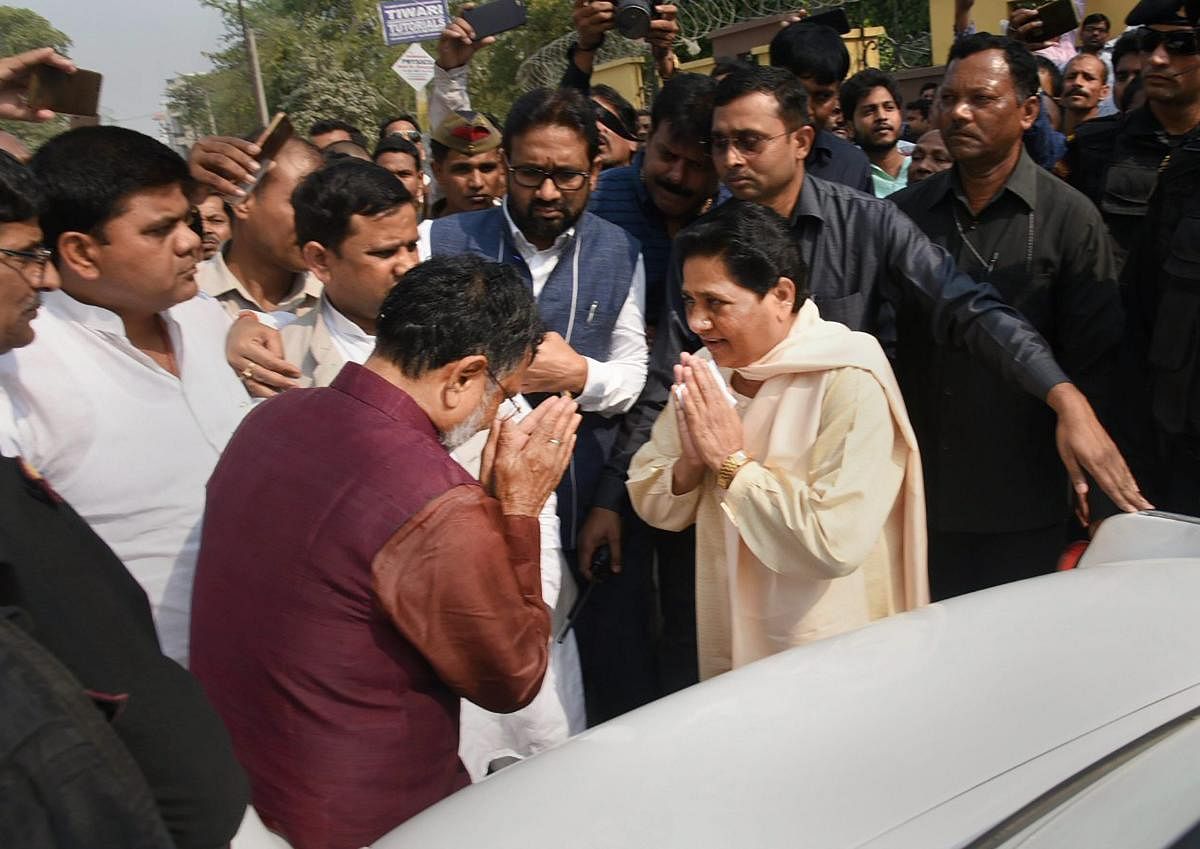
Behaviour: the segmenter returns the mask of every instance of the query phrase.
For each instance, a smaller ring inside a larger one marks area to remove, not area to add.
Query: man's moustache
[[[655,185],[667,192],[681,198],[688,199],[693,197],[694,193],[680,185],[668,182],[662,179],[654,179]]]

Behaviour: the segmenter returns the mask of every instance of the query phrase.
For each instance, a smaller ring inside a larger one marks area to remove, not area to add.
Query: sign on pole
[[[435,59],[430,55],[418,44],[412,44],[391,67],[394,72],[420,93],[424,91],[426,85],[434,78]]]
[[[389,46],[436,39],[449,22],[448,8],[446,0],[383,0],[378,4],[385,42]]]

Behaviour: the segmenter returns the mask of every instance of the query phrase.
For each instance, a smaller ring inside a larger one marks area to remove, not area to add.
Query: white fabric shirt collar
[[[375,337],[363,331],[360,327],[340,313],[326,295],[321,300],[321,314],[331,338],[338,351],[346,361],[361,364],[365,362],[374,350]]]
[[[180,374],[177,378],[130,342],[121,319],[112,311],[82,303],[59,291],[45,293],[33,343],[0,356],[0,441],[6,452],[18,453],[39,469],[69,503],[114,550],[148,595],[164,654],[186,663],[192,576],[198,552],[206,483],[227,441],[252,402],[225,360],[225,339],[231,320],[214,300],[202,294],[160,313],[176,354]]]
[[[543,250],[539,249],[528,240],[510,217],[507,199],[502,206],[505,221],[517,249],[530,272],[533,292],[535,298],[539,297],[548,279],[561,257],[563,250],[575,236],[575,226],[571,227],[558,236],[550,247]]]

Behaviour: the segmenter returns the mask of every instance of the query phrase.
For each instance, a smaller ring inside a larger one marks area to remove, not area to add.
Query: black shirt
[[[805,161],[806,173],[830,182],[836,182],[869,194],[874,194],[869,160],[863,151],[856,146],[822,129],[816,130],[812,147]]]
[[[934,243],[949,250],[959,268],[995,287],[1049,342],[1060,365],[1100,407],[1124,328],[1112,251],[1103,221],[1088,199],[1043,169],[1024,152],[1004,187],[976,216],[972,214],[954,167],[890,197]],[[899,307],[897,374],[922,452],[930,528],[946,532],[998,533],[1043,528],[1066,521],[1071,511],[1069,485],[1055,445],[1055,415],[1043,403],[1009,384],[961,344],[940,344],[921,330],[926,321],[924,306],[908,295]]]
[[[65,502],[18,460],[0,456],[0,606],[20,607],[32,621],[31,634],[89,690],[115,697],[120,709],[111,724],[141,769],[157,801],[163,819],[178,849],[204,849],[227,844],[238,829],[250,797],[245,776],[234,757],[229,735],[192,675],[161,653],[146,595],[114,553]]]

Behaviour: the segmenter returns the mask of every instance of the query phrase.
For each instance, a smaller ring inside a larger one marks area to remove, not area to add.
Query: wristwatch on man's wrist
[[[726,457],[717,473],[716,482],[719,487],[727,490],[738,472],[742,467],[752,460],[744,450],[739,449]]]

